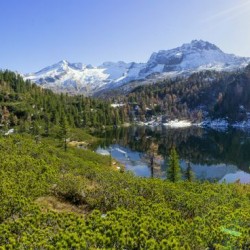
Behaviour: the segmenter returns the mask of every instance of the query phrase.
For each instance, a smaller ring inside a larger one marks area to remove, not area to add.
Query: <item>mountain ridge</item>
[[[250,62],[250,58],[237,56],[233,54],[229,54],[225,53],[215,45],[206,41],[200,40],[194,40],[189,43],[186,43],[179,47],[167,50],[160,50],[157,52],[153,52],[146,63],[139,63],[133,62],[127,63],[122,61],[114,62],[105,62],[98,66],[93,66],[89,64],[77,63],[71,63],[65,60],[44,68],[34,73],[24,75],[25,79],[28,79],[45,88],[48,88],[56,92],[66,92],[70,94],[83,94],[89,96],[111,89],[115,89],[123,85],[129,84],[132,81],[140,81],[143,85],[149,77],[151,80],[156,81],[165,77],[171,77],[179,75],[186,75],[203,70],[230,71],[244,67]]]

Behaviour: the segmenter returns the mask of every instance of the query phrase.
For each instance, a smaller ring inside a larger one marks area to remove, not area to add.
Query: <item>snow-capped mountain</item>
[[[123,82],[124,78],[133,80],[133,79],[137,78],[139,72],[141,68],[140,64],[120,62],[115,63],[111,62],[106,62],[96,68],[91,65],[85,65],[81,63],[70,63],[65,60],[63,60],[53,65],[48,67],[47,67],[35,73],[31,74],[26,74],[24,79],[28,79],[44,87],[44,88],[48,88],[56,92],[67,92],[71,94],[75,94],[79,93],[89,95],[93,94],[94,92],[103,88],[110,83],[115,84]]]
[[[250,58],[236,56],[232,54],[227,54],[222,51],[216,46],[208,42],[200,40],[193,40],[192,42],[170,50],[161,50],[151,55],[147,63],[127,63],[120,61],[116,63],[112,62],[106,62],[99,66],[95,67],[91,65],[85,65],[81,63],[70,63],[64,60],[43,69],[35,73],[25,75],[25,78],[30,80],[44,87],[57,92],[67,92],[71,94],[78,94],[93,95],[94,93],[109,89],[113,89],[139,79],[142,85],[148,78],[156,80],[166,77],[175,76],[181,74],[189,74],[197,71],[204,70],[231,71],[245,66],[250,62]]]
[[[236,56],[232,54],[227,54],[222,51],[216,46],[208,42],[194,40],[190,43],[184,44],[180,47],[174,49],[168,50],[162,50],[157,53],[153,53],[147,63],[147,67],[143,71],[143,73],[152,72],[158,71],[159,73],[164,72],[170,72],[177,71],[175,72],[186,71],[194,71],[206,69],[223,70],[227,70],[234,69],[241,66],[246,66],[250,59]]]

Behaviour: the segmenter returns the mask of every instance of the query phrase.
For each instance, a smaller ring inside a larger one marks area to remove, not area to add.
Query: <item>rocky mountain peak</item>
[[[192,40],[190,44],[186,44],[188,46],[187,47],[194,49],[201,50],[216,50],[222,52],[217,46],[209,42],[201,40]],[[184,45],[182,46],[185,46],[185,43]]]
[[[187,75],[200,70],[231,71],[245,66],[250,62],[250,58],[240,57],[230,54],[226,54],[215,45],[206,41],[200,40],[194,40],[189,43],[183,44],[182,46],[168,50],[162,50],[152,53],[147,63],[127,63],[122,61],[114,62],[105,62],[99,66],[86,65],[81,63],[71,63],[66,60],[61,61],[32,74],[27,74],[26,78],[38,84],[51,89],[57,92],[67,92],[73,94],[79,94],[92,95],[98,92],[117,88],[132,81],[138,81],[142,84],[149,79],[156,81],[165,77],[173,77],[179,75]]]

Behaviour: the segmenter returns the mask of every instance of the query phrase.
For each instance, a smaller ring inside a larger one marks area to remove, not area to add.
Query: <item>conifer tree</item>
[[[49,115],[45,115],[44,118],[45,123],[44,126],[44,132],[45,136],[49,136],[50,132],[50,120]]]
[[[168,164],[167,173],[167,179],[173,182],[179,182],[177,181],[181,180],[181,171],[179,162],[179,158],[175,148],[172,148],[170,152],[169,160]]]
[[[150,159],[150,165],[151,173],[151,177],[154,177],[154,167],[155,163],[154,161],[158,151],[158,144],[152,142],[149,148],[148,152]]]
[[[31,131],[30,131],[33,135],[38,136],[40,134],[40,130],[39,123],[38,121],[32,121],[31,126],[32,124],[31,129]]]
[[[188,166],[184,174],[186,180],[191,182],[192,181],[195,179],[195,176],[193,171],[192,170],[191,164],[189,163],[188,162]]]
[[[62,142],[63,143],[64,151],[67,151],[67,138],[69,134],[69,130],[67,121],[65,116],[63,115],[62,115],[60,120],[60,124],[58,136],[59,138]]]

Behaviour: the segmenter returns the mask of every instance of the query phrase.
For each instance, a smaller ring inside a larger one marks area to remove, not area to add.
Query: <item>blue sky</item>
[[[243,56],[250,56],[250,0],[211,0],[207,1],[195,0],[1,0],[0,5],[1,10],[0,21],[1,34],[0,39],[0,68],[6,68],[24,73],[37,71],[44,67],[65,59],[71,62],[82,62],[87,64],[98,65],[105,61],[115,61],[122,60],[128,62],[132,61],[141,62],[147,61],[152,52],[164,49],[170,49],[195,39],[201,39],[209,41],[220,47],[223,51]]]

